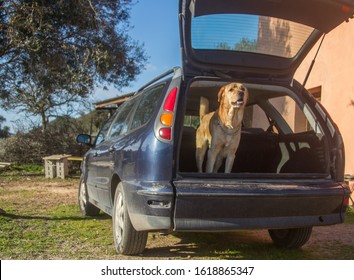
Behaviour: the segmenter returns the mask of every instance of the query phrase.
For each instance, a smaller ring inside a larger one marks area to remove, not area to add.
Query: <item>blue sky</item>
[[[156,76],[175,66],[181,65],[181,60],[179,44],[178,17],[178,0],[141,0],[134,5],[131,11],[131,17],[130,21],[132,28],[129,33],[132,38],[144,44],[144,48],[149,58],[145,70],[137,77],[135,82],[132,83],[131,87],[125,88],[120,91],[113,88],[106,91],[98,89],[93,97],[93,101],[97,101],[115,97],[121,94],[127,93],[135,90]],[[7,120],[3,125],[8,125],[13,132],[13,121],[20,119],[24,119],[25,117],[14,112],[6,112],[0,108],[0,115],[4,116]]]
[[[221,15],[210,15],[198,17],[192,20],[192,47],[198,49],[213,49],[218,48],[218,44],[225,43],[232,48],[243,39],[247,39],[251,41],[258,39],[258,16],[244,15],[223,14]]]
[[[132,8],[130,21],[133,28],[129,33],[132,38],[144,44],[144,48],[146,53],[149,58],[145,70],[137,77],[136,81],[132,83],[132,86],[122,90],[122,93],[135,90],[158,75],[166,71],[175,66],[181,65],[178,22],[178,0],[141,0]],[[111,92],[103,93],[101,97],[100,92],[94,96],[98,99],[107,97],[110,98],[120,93],[114,90]]]

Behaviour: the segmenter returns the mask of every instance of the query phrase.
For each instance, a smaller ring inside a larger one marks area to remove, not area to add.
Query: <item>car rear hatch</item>
[[[203,74],[241,78],[248,77],[260,77],[284,79],[291,79],[296,69],[309,51],[323,34],[327,33],[340,24],[353,16],[354,12],[354,0],[267,0],[239,0],[235,1],[223,0],[180,0],[180,31],[184,74],[194,76]]]
[[[297,67],[319,38],[353,15],[354,10],[348,1],[314,0],[268,0],[262,1],[250,0],[233,1],[191,0],[180,0],[181,40],[183,55],[183,72],[186,77],[205,76],[216,76],[243,80],[252,79],[275,79],[290,82]],[[333,224],[343,222],[348,190],[340,183],[334,182],[330,176],[319,178],[308,176],[277,176],[262,174],[215,174],[177,173],[174,183],[176,193],[174,217],[174,230],[192,230],[209,231],[232,230],[244,228],[290,228]]]

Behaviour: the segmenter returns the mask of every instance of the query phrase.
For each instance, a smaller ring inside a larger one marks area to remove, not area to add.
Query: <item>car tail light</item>
[[[345,207],[349,205],[349,198],[345,198],[343,202],[343,206],[345,206]]]
[[[163,107],[165,111],[170,111],[171,113],[174,109],[177,93],[177,87],[174,87],[169,93],[166,99]]]
[[[172,128],[174,121],[174,112],[176,101],[178,89],[177,87],[174,87],[168,94],[163,105],[163,109],[160,116],[160,122],[158,132],[159,137],[160,137],[164,140],[168,140],[168,141],[172,139]]]
[[[160,128],[159,133],[160,137],[166,140],[171,140],[171,128]]]
[[[173,113],[165,113],[161,115],[160,119],[162,124],[166,126],[172,126],[173,120]]]

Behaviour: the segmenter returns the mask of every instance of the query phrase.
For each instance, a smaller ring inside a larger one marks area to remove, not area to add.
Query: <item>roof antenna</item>
[[[314,57],[309,68],[303,83],[303,87],[304,89],[307,82],[312,70],[316,60],[318,54],[324,40],[326,34],[324,34],[321,40],[320,44]]]

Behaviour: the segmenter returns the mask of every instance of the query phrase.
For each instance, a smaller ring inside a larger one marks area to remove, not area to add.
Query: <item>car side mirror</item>
[[[76,138],[76,142],[82,144],[84,144],[88,146],[92,147],[91,138],[91,136],[87,134],[79,134]]]

